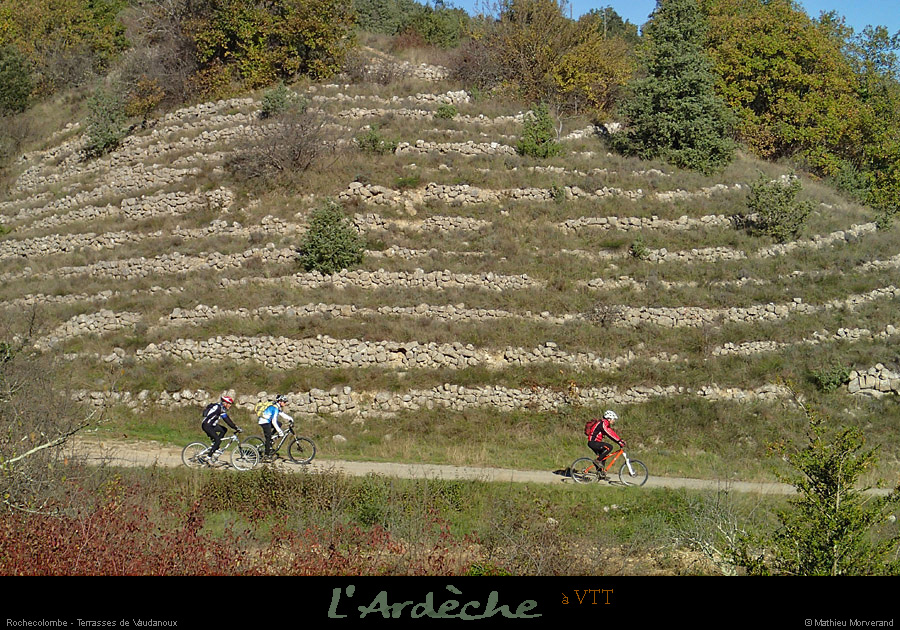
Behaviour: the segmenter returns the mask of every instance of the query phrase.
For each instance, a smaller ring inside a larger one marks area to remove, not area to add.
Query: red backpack
[[[596,437],[602,432],[602,421],[596,418],[587,422],[584,429],[584,434],[589,437],[589,441],[596,441]]]

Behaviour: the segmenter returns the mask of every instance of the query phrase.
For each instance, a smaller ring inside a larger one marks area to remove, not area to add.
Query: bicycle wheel
[[[599,480],[599,472],[596,463],[590,458],[578,458],[570,467],[570,477],[577,483],[589,483]]]
[[[187,468],[197,469],[207,464],[198,457],[209,449],[209,445],[198,442],[194,442],[185,446],[182,452],[182,461]]]
[[[245,439],[241,444],[250,445],[256,448],[261,454],[264,452],[265,444],[264,440],[261,438],[256,436],[252,436]]]
[[[629,461],[634,474],[629,471],[628,463],[624,463],[619,470],[618,476],[620,481],[625,485],[643,486],[647,481],[649,474],[647,466],[639,460],[631,459]]]
[[[249,470],[255,467],[259,462],[260,457],[259,452],[256,447],[250,444],[238,444],[232,451],[231,463],[234,468],[241,471]]]
[[[310,438],[299,436],[294,439],[290,444],[288,450],[289,457],[294,463],[303,464],[307,464],[312,461],[316,454],[316,446]]]

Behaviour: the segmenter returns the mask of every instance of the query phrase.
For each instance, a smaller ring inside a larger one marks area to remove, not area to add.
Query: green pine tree
[[[365,243],[350,220],[345,216],[340,205],[333,200],[329,199],[311,214],[308,229],[298,251],[300,264],[308,271],[317,271],[326,275],[354,266],[362,262],[364,255]]]
[[[621,109],[627,128],[612,137],[613,147],[625,154],[638,156],[644,159],[661,158],[677,166],[708,173],[724,168],[733,159],[734,143],[730,136],[731,114],[724,102],[715,92],[715,75],[710,61],[704,49],[706,23],[696,0],[660,0],[644,31],[646,46],[644,53],[645,77],[632,83],[630,96]]]
[[[797,496],[791,500],[789,508],[778,512],[779,526],[769,535],[756,540],[747,535],[733,550],[732,561],[752,575],[894,575],[900,572],[897,556],[900,540],[893,513],[900,502],[900,486],[887,495],[875,496],[858,485],[861,475],[874,469],[877,459],[876,450],[867,448],[861,431],[853,426],[838,430],[828,429],[825,419],[796,400],[808,417],[808,440],[804,445],[778,444],[774,450],[792,467],[792,474],[785,479],[797,488]]]

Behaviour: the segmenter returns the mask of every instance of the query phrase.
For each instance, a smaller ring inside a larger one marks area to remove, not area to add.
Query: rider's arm
[[[276,420],[272,421],[280,436],[284,433],[277,422],[277,417],[283,417],[289,422],[293,423],[293,418],[287,414],[282,411],[276,415]]]
[[[280,426],[278,421],[279,415],[285,415],[280,412],[276,411],[272,416],[271,423],[273,428],[279,437],[283,436],[283,431]]]
[[[603,431],[612,439],[617,442],[620,446],[624,446],[624,440],[617,435],[615,431],[611,427],[608,421],[604,421],[603,426]]]
[[[236,432],[240,432],[241,431],[233,422],[225,411],[223,410],[219,418],[224,421],[230,427]]]

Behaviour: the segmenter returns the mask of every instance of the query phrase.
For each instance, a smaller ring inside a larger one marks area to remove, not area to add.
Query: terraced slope
[[[612,406],[623,416],[622,432],[656,474],[765,477],[765,442],[803,429],[786,383],[845,422],[861,424],[885,450],[888,469],[897,464],[897,354],[900,247],[896,231],[876,231],[870,210],[849,203],[814,181],[803,184],[818,206],[802,238],[782,245],[737,229],[729,218],[744,209],[748,185],[762,171],[775,178],[786,170],[742,158],[714,179],[609,155],[591,125],[566,121],[564,156],[544,162],[518,157],[513,148],[524,118],[521,105],[480,100],[429,72],[384,89],[373,85],[310,85],[297,89],[327,123],[337,154],[287,184],[262,184],[235,177],[228,162],[248,140],[273,134],[277,124],[259,119],[260,101],[249,97],[190,106],[147,123],[111,155],[86,161],[80,126],[71,125],[16,163],[15,178],[0,205],[0,270],[3,317],[37,349],[60,357],[59,368],[75,377],[74,399],[108,409],[102,431],[179,442],[197,436],[197,410],[227,389],[238,397],[237,421],[247,426],[256,401],[278,391],[290,395],[289,410],[317,440],[325,457],[556,469],[585,452],[581,431],[586,418]],[[328,198],[339,200],[368,241],[364,265],[329,276],[300,269],[295,252],[311,210]],[[351,139],[369,124],[399,143],[395,152],[381,157],[360,152]],[[838,365],[856,370],[835,392],[822,392],[815,379]],[[454,104],[460,113],[451,120],[434,116],[441,104]]]

